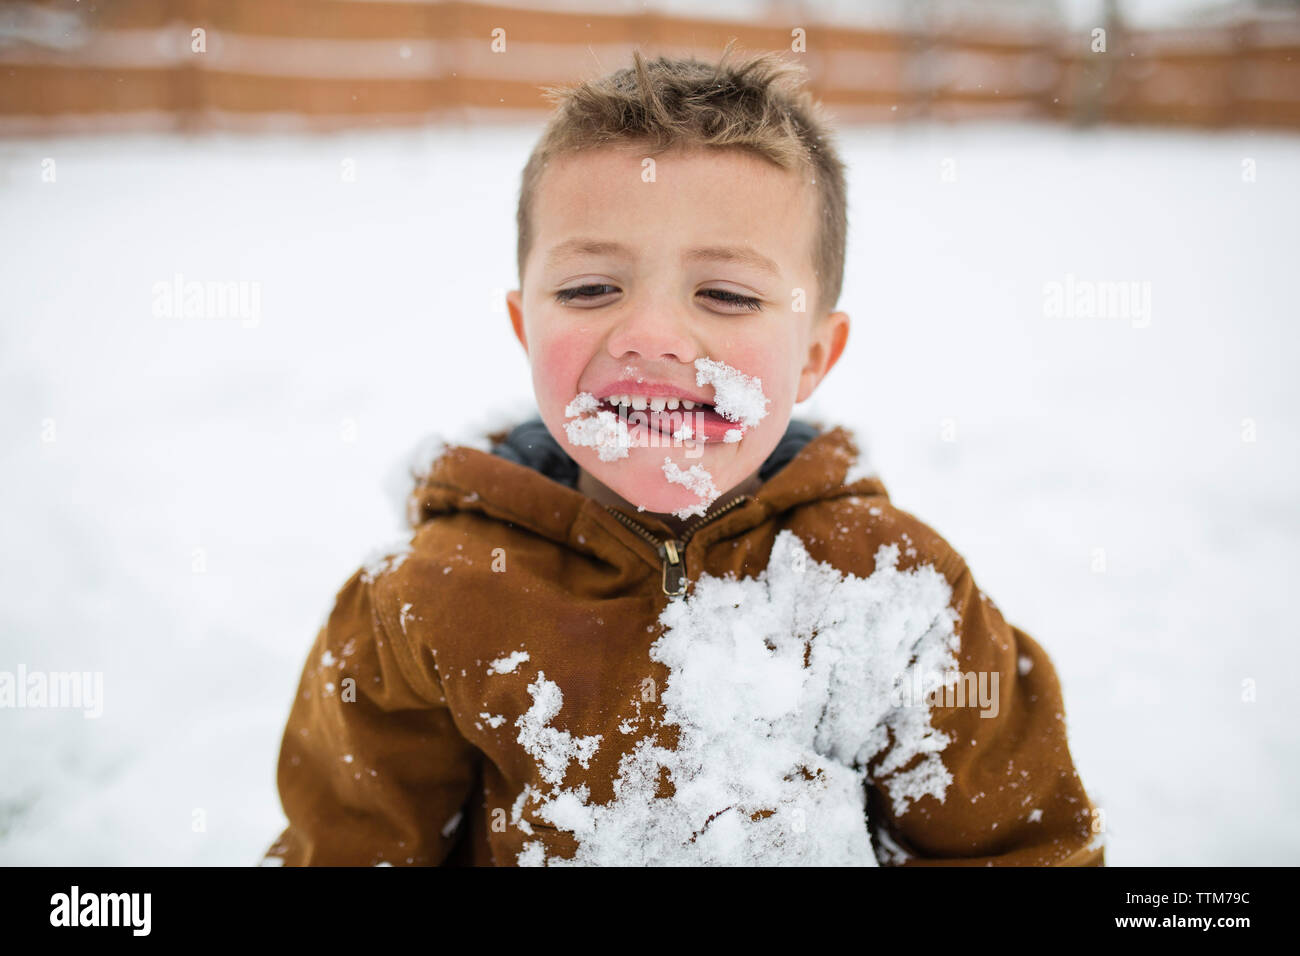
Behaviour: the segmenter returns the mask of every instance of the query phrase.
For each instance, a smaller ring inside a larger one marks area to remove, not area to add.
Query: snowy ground
[[[0,863],[250,865],[284,826],[273,777],[280,736],[305,654],[339,585],[398,521],[383,482],[413,443],[431,428],[451,428],[486,401],[527,402],[530,378],[500,298],[514,283],[514,205],[518,174],[535,129],[499,129],[270,140],[141,138],[0,142],[0,528],[0,669],[103,671],[103,716],[67,710],[0,710]],[[1051,653],[1063,681],[1075,763],[1105,816],[1111,864],[1300,863],[1296,735],[1283,710],[1299,660],[1286,580],[1300,565],[1296,279],[1300,137],[985,127],[862,130],[843,137],[852,177],[849,265],[842,305],[856,320],[846,358],[803,412],[857,426],[898,505],[929,521],[967,557],[983,590]],[[260,320],[161,318],[153,315],[154,284],[187,280],[260,282]],[[1150,282],[1151,320],[1047,317],[1043,284],[1067,279]],[[466,369],[487,364],[495,391],[469,380]]]

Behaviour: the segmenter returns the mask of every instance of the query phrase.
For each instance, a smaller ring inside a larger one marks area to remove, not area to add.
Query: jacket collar
[[[552,438],[539,417],[512,426],[479,433],[460,443],[436,437],[426,448],[424,459],[412,463],[410,471],[416,485],[407,500],[407,521],[414,527],[442,513],[473,512],[518,526],[583,552],[599,552],[600,544],[584,532],[593,521],[622,538],[632,535],[606,508],[575,489],[577,465]],[[847,496],[888,496],[881,481],[861,459],[856,437],[848,427],[792,420],[783,438],[759,471],[763,486],[746,502],[717,521],[729,533],[738,533],[803,504]],[[624,513],[664,539],[673,536],[670,528],[648,514]]]

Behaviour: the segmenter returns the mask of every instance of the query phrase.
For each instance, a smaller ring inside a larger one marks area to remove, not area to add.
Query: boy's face
[[[783,436],[795,404],[807,399],[838,358],[847,338],[848,315],[835,312],[814,327],[817,282],[812,259],[818,195],[804,174],[786,171],[742,150],[672,150],[649,160],[643,149],[627,144],[566,155],[550,163],[533,198],[534,237],[524,268],[524,288],[506,296],[514,330],[528,354],[540,415],[552,435],[585,472],[626,500],[654,513],[701,514],[714,499],[752,477]],[[610,403],[627,394],[667,401],[660,415],[652,403],[641,413]],[[717,405],[717,412],[688,411],[672,397]],[[600,407],[574,399],[585,392],[601,402]]]

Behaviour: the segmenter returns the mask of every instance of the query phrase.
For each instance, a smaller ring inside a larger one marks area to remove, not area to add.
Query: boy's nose
[[[607,343],[608,350],[612,357],[618,360],[636,357],[645,362],[670,358],[682,363],[692,364],[698,356],[698,350],[686,319],[672,305],[661,303],[630,309],[610,334]]]

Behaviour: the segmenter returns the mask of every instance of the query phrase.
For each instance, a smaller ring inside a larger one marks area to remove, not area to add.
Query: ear
[[[814,332],[809,346],[806,363],[801,372],[795,403],[806,401],[842,355],[847,343],[850,321],[848,314],[844,312],[832,312],[819,322]]]
[[[521,291],[516,289],[508,292],[506,296],[506,302],[511,324],[515,335],[527,353],[528,349],[524,327]]]

